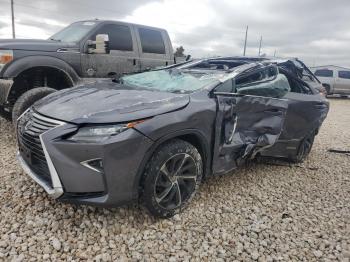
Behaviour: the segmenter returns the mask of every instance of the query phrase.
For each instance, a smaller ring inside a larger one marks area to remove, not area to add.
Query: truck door
[[[317,69],[314,73],[323,84],[327,84],[329,89],[330,90],[326,90],[331,93],[335,92],[334,87],[336,76],[336,71],[330,69],[324,68],[320,69]]]
[[[167,34],[164,30],[158,30],[151,28],[140,26],[134,26],[136,36],[137,36],[140,53],[140,57],[141,71],[157,67],[169,65],[173,63],[172,59],[173,55],[173,51],[170,44],[170,40]]]
[[[345,94],[350,95],[350,70],[338,70],[338,73],[336,77],[335,85],[335,89],[337,93],[341,94]]]
[[[119,76],[126,73],[138,72],[140,69],[140,63],[137,42],[132,26],[124,23],[110,23],[102,25],[94,32],[89,36],[89,40],[95,40],[97,34],[107,34],[109,37],[110,54],[88,54],[86,53],[82,55],[82,70],[85,77],[96,77],[100,78],[107,77],[112,74]]]
[[[241,84],[235,86],[232,93],[228,92],[214,92],[215,98],[217,99],[218,107],[215,130],[215,139],[213,161],[213,173],[219,174],[228,172],[236,168],[247,159],[253,158],[259,152],[274,145],[277,141],[283,129],[286,114],[288,106],[287,100],[278,98],[269,97],[270,95],[282,97],[288,91],[289,85],[287,79],[281,78],[278,74],[278,69],[275,76],[256,76],[262,72],[252,72],[241,81]],[[269,67],[261,70],[270,70]]]

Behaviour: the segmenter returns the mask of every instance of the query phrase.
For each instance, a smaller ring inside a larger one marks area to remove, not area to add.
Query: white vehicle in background
[[[326,88],[327,94],[327,95],[338,94],[342,96],[346,96],[350,95],[350,69],[348,68],[331,65],[327,66],[321,66],[312,68],[313,72],[322,83],[325,88]]]

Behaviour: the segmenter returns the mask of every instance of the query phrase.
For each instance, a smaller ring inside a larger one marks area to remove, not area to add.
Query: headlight
[[[139,121],[132,122],[125,124],[104,125],[100,126],[88,126],[80,128],[77,133],[67,139],[71,141],[82,142],[102,142],[110,137],[121,133],[126,130],[130,128],[132,128],[137,124],[145,121],[141,120]]]
[[[0,70],[8,63],[12,61],[13,59],[13,51],[11,50],[0,50]]]

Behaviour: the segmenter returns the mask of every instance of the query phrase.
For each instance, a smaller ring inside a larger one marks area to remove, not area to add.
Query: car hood
[[[89,123],[111,123],[131,121],[150,117],[177,110],[184,107],[189,103],[190,99],[188,94],[176,94],[165,92],[142,90],[136,90],[131,87],[108,82],[110,83],[102,83],[94,84],[58,91],[40,100],[33,106],[34,110],[43,115],[60,120],[78,124]]]
[[[0,49],[18,50],[39,51],[56,52],[58,49],[63,48],[72,48],[76,47],[76,43],[67,43],[50,40],[25,39],[3,39],[5,40],[0,40]]]

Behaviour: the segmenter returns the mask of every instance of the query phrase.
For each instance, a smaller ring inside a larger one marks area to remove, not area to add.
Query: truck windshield
[[[216,83],[220,83],[219,78],[219,74],[210,74],[201,72],[181,70],[177,69],[169,69],[167,70],[163,70],[146,72],[122,77],[120,80],[121,83],[144,89],[177,93],[190,93],[195,91],[212,85]]]
[[[89,22],[80,22],[74,23],[65,28],[52,36],[48,39],[55,41],[66,42],[77,42],[81,40],[97,23],[92,21],[87,21]]]

